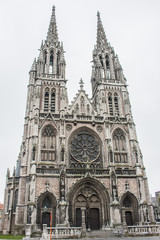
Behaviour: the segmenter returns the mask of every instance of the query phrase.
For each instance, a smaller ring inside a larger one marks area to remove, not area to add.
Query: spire
[[[102,46],[103,45],[107,46],[108,45],[107,40],[104,29],[102,23],[100,16],[100,14],[101,13],[97,12],[97,46],[98,48]]]
[[[48,31],[47,36],[47,40],[46,38],[47,42],[55,43],[58,42],[58,38],[57,27],[56,22],[55,9],[55,5],[54,7],[53,5],[51,18]]]

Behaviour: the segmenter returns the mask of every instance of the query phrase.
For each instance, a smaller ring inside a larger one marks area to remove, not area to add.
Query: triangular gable
[[[75,113],[80,115],[82,114],[89,115],[96,114],[96,112],[90,100],[84,90],[79,90],[70,106],[69,105],[68,111],[71,113]]]

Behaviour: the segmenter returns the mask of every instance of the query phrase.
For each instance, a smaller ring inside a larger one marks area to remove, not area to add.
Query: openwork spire
[[[104,45],[105,45],[107,46],[108,42],[107,44],[107,39],[105,33],[102,23],[100,16],[100,14],[101,13],[97,12],[97,46],[98,48]]]
[[[55,5],[54,7],[53,5],[51,18],[48,31],[47,36],[47,42],[51,43],[55,43],[58,42],[58,35],[56,22],[55,9]]]

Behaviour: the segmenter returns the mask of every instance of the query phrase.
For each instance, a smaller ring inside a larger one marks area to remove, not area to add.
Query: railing
[[[116,169],[115,171],[117,175],[136,175],[136,170],[124,169]]]
[[[144,225],[140,226],[128,226],[128,234],[133,236],[140,235],[160,235],[160,226],[156,225]]]
[[[52,239],[65,238],[71,238],[76,237],[80,238],[81,236],[81,227],[51,227],[51,228],[46,226],[48,225],[44,224],[43,226],[43,230],[42,239],[50,239],[50,235]]]
[[[77,119],[82,120],[92,120],[92,116],[84,115],[77,115]]]
[[[50,74],[44,73],[43,72],[42,77],[47,78],[52,78],[61,79],[65,81],[67,80],[63,79],[61,75],[55,74]]]
[[[92,174],[99,175],[107,175],[109,174],[109,170],[105,169],[75,169],[77,168],[73,169],[69,168],[71,169],[66,169],[67,174],[71,174],[75,175],[73,174],[77,175],[86,174],[88,172]]]
[[[56,169],[52,168],[54,169],[48,168],[37,168],[36,171],[36,173],[45,174],[59,174],[59,169]]]
[[[39,116],[44,118],[45,117],[48,115],[48,111],[47,113],[40,113]],[[60,118],[60,114],[55,114],[51,113],[52,117],[56,118]]]

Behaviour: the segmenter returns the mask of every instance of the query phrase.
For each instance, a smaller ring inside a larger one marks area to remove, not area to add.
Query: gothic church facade
[[[80,88],[71,104],[69,105],[67,93],[65,70],[66,65],[63,46],[59,41],[54,6],[52,13],[46,40],[42,43],[38,59],[34,61],[29,74],[29,82],[25,118],[23,139],[19,156],[13,176],[7,171],[4,206],[3,227],[3,233],[12,232],[19,233],[24,231],[27,224],[33,225],[33,231],[41,231],[43,223],[49,225],[52,218],[52,226],[82,226],[87,229],[92,230],[104,229],[108,227],[112,228],[117,225],[138,225],[153,220],[153,214],[142,156],[136,134],[135,125],[132,115],[126,81],[118,57],[108,42],[104,31],[99,12],[97,16],[97,41],[93,51],[93,62],[91,79],[92,93],[92,100],[85,92],[82,79],[80,83]]]

